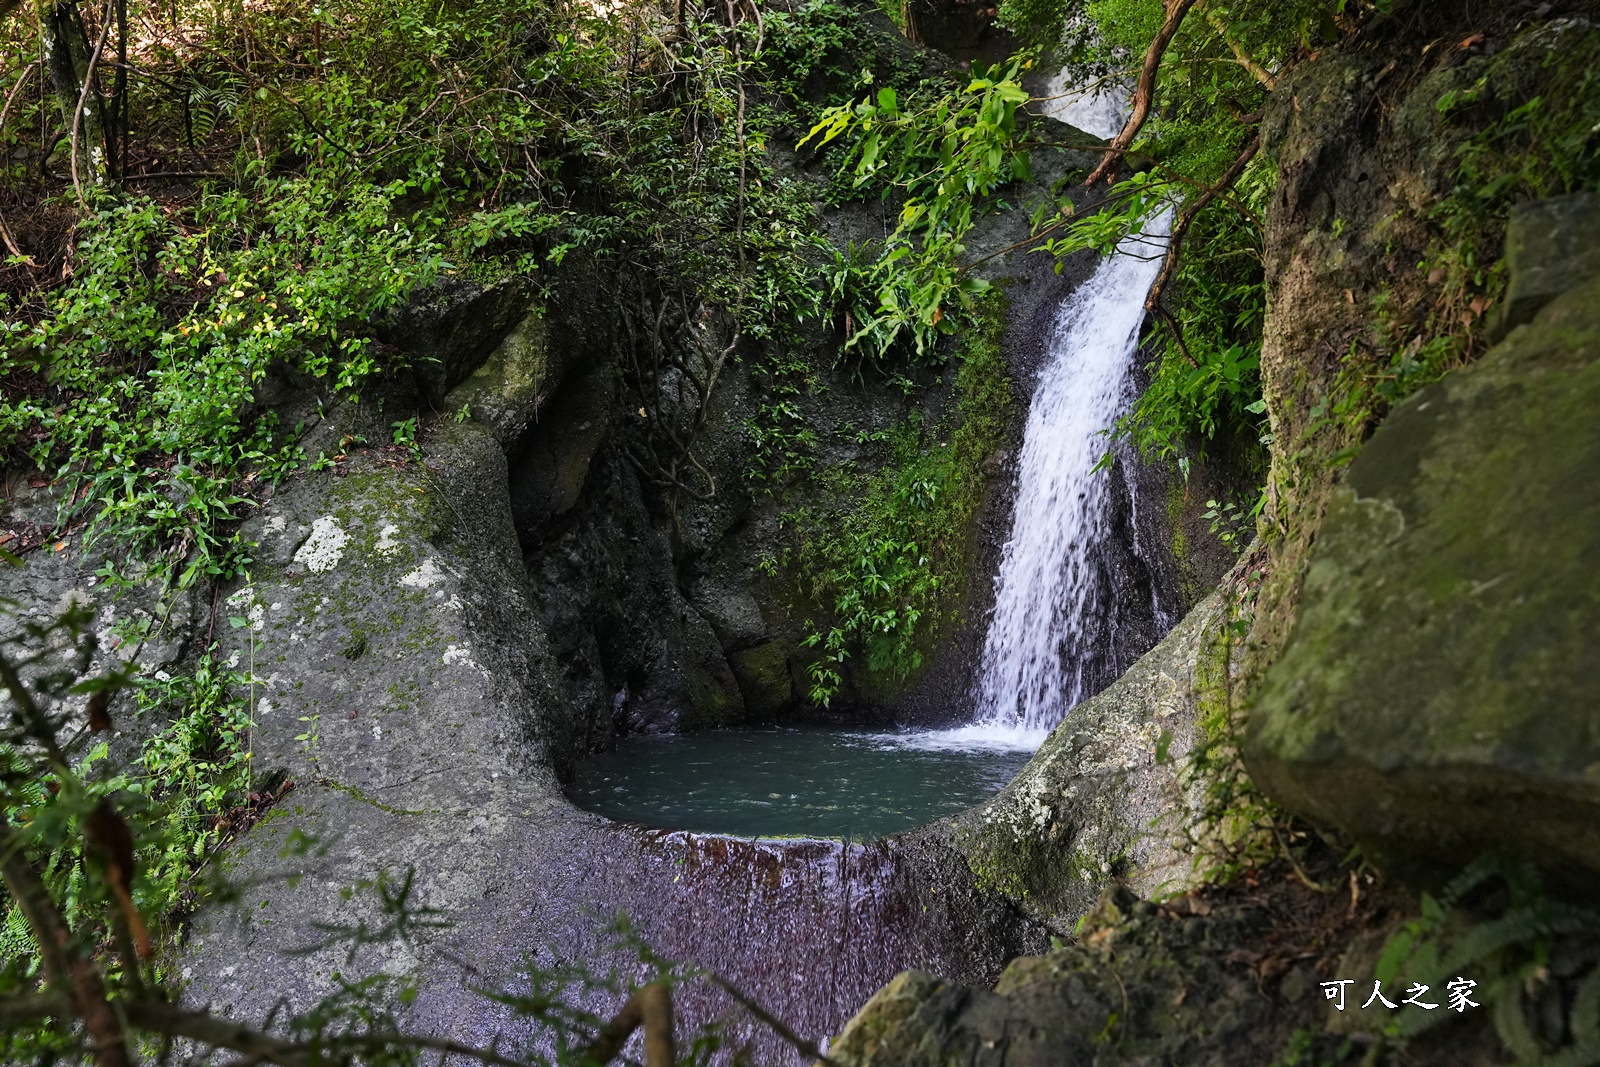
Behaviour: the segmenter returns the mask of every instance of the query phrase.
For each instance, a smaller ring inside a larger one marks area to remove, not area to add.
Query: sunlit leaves
[[[862,347],[869,355],[880,355],[908,335],[918,355],[926,354],[937,334],[951,330],[951,314],[985,286],[957,268],[965,237],[983,200],[1005,184],[1030,174],[1027,156],[1017,141],[1017,108],[1029,99],[1019,80],[1035,59],[1025,51],[956,90],[902,103],[894,89],[886,87],[856,103],[827,109],[802,143],[821,147],[842,139],[847,146],[841,168],[857,187],[876,185],[893,191],[901,199],[897,226],[869,265],[841,262],[835,270],[835,288],[850,297],[859,289],[872,293],[876,300],[853,299],[859,323],[847,338],[847,348]]]

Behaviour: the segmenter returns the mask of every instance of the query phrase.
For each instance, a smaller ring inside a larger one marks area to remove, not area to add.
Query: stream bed
[[[685,735],[632,737],[580,764],[568,795],[576,805],[617,820],[661,828],[740,837],[783,837],[869,839],[899,832],[966,809],[992,796],[1026,763],[1041,737],[976,734],[970,731],[868,733],[816,726],[712,731]]]

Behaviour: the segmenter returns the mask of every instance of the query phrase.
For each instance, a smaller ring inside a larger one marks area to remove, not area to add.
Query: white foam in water
[[[981,722],[940,730],[906,730],[901,732],[864,735],[864,740],[885,748],[902,748],[926,751],[946,751],[965,752],[984,751],[999,752],[1022,751],[1032,752],[1040,746],[1048,735],[1049,728],[1031,728],[1015,723],[997,723]]]
[[[1046,345],[1046,359],[1030,409],[1018,471],[1012,530],[996,580],[996,601],[979,672],[976,729],[1049,731],[1083,695],[1081,622],[1094,590],[1093,550],[1106,536],[1105,490],[1109,472],[1094,470],[1109,446],[1106,434],[1129,401],[1129,379],[1148,292],[1158,272],[1170,215],[1165,212],[1150,223],[1143,238],[1130,238],[1063,302]]]
[[[1107,535],[1106,482],[1110,472],[1094,470],[1110,444],[1106,435],[1131,398],[1130,378],[1148,291],[1159,271],[1171,214],[1165,211],[1149,223],[1143,235],[1130,238],[1063,302],[1056,316],[1028,418],[1018,472],[1012,529],[996,580],[996,602],[979,673],[975,721],[950,729],[865,735],[867,743],[931,751],[1034,751],[1084,693],[1080,654],[1085,638],[1081,622],[1094,589],[1093,551]],[[1127,86],[1107,82],[1074,91],[1070,71],[1064,68],[1049,81],[1042,113],[1106,139],[1120,131],[1129,109]]]

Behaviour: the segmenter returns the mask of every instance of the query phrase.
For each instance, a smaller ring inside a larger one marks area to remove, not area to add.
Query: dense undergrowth
[[[17,230],[18,252],[7,261],[0,426],[8,450],[57,476],[69,500],[62,521],[79,522],[137,574],[150,562],[173,566],[178,585],[234,572],[244,552],[230,532],[255,487],[299,466],[298,426],[281,426],[256,398],[267,375],[288,373],[352,396],[372,377],[406,372],[406,357],[375,340],[379,316],[443,274],[546,276],[571,254],[695,281],[698,299],[731,312],[746,337],[760,338],[819,310],[814,273],[822,261],[810,199],[772,171],[762,150],[782,86],[760,57],[767,42],[803,64],[816,15],[736,11],[722,23],[639,11],[608,19],[541,3],[432,7],[363,3],[137,11],[124,39],[139,59],[118,68],[121,153],[92,177],[72,166],[71,145],[89,133],[59,124],[41,62],[18,64],[0,85],[12,100],[1,129],[14,191],[0,211],[46,220]],[[10,55],[37,55],[36,28],[15,17],[5,24]],[[92,96],[114,92],[91,77]]]
[[[874,675],[892,688],[922,667],[926,649],[958,619],[977,511],[987,491],[986,463],[1004,435],[1011,393],[999,344],[1005,305],[997,293],[977,301],[954,357],[953,409],[936,419],[915,406],[891,429],[870,431],[842,425],[824,431],[864,450],[873,462],[816,467],[811,461],[818,433],[804,429],[780,438],[753,426],[751,432],[762,444],[752,473],[760,489],[785,505],[780,524],[790,533],[791,544],[760,562],[763,572],[795,585],[802,602],[826,610],[825,623],[809,622],[805,643],[817,653],[809,668],[812,701],[827,707],[845,683],[847,659],[859,652],[858,690]],[[798,409],[792,405],[772,413],[777,419],[799,420]],[[901,378],[910,396],[919,388],[909,379]]]

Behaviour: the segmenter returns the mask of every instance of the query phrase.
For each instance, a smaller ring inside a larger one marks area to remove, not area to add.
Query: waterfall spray
[[[1061,306],[1046,344],[1046,359],[1030,409],[1019,463],[1012,529],[996,580],[996,600],[978,678],[975,732],[1022,733],[1020,740],[1038,741],[1085,695],[1084,663],[1090,651],[1084,617],[1103,578],[1094,564],[1094,551],[1107,535],[1106,492],[1110,472],[1096,468],[1110,446],[1108,433],[1131,399],[1131,373],[1148,291],[1159,270],[1170,214],[1164,213],[1149,223],[1142,237],[1128,238]]]

